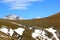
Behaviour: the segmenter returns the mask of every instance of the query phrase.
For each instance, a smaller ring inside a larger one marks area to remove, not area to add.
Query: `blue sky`
[[[0,18],[5,16],[9,14],[14,14],[22,17],[26,19],[29,19],[37,17],[41,17],[41,18],[49,16],[54,14],[58,12],[60,12],[60,0],[0,0]]]

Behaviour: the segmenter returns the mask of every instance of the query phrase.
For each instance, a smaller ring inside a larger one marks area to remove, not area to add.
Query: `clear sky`
[[[14,14],[22,17],[26,19],[28,19],[38,17],[46,17],[54,14],[58,12],[60,12],[60,0],[0,0],[0,18],[5,16],[9,14]]]

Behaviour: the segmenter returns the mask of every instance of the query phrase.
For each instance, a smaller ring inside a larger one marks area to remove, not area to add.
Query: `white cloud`
[[[11,10],[12,9],[27,9],[27,6],[31,5],[31,2],[44,1],[42,0],[2,0],[2,3],[6,3],[9,4]]]

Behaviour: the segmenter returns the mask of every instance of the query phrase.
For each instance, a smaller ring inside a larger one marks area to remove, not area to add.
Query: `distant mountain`
[[[6,16],[2,19],[14,20],[23,20],[23,18],[15,15],[14,15],[11,14]]]
[[[34,18],[32,19],[40,19],[40,17],[38,16]]]
[[[43,18],[39,18],[38,16],[38,19],[24,20],[17,20],[22,18],[19,18],[19,16],[13,15],[9,15],[5,17],[4,18],[4,19],[0,19],[0,40],[60,40],[60,12],[57,13],[48,17]],[[4,20],[6,19],[10,19],[8,20]]]

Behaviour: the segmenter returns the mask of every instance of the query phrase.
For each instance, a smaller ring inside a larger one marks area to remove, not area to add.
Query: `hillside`
[[[26,30],[23,32],[23,35],[21,36],[22,37],[21,40],[36,40],[32,38],[31,34],[35,29],[45,29],[45,28],[53,27],[54,29],[58,30],[59,35],[60,34],[60,12],[53,15],[45,18],[40,18],[40,19],[32,19],[32,20],[7,20],[7,19],[0,19],[0,28],[4,26],[7,26],[8,29],[10,29],[10,28],[15,29],[21,27],[21,28],[25,28]],[[1,40],[6,40],[7,39],[7,40],[18,40],[18,38],[15,35],[17,35],[15,31],[14,34],[12,37],[3,33],[0,33],[0,34],[3,34],[4,36],[7,36],[8,38],[5,38],[5,37],[2,38],[0,37]],[[32,30],[30,30],[29,28],[32,27]],[[59,39],[60,39],[60,36],[59,36]],[[38,39],[41,40],[38,38]],[[55,40],[55,39],[52,39]],[[20,36],[19,36],[20,37]]]

